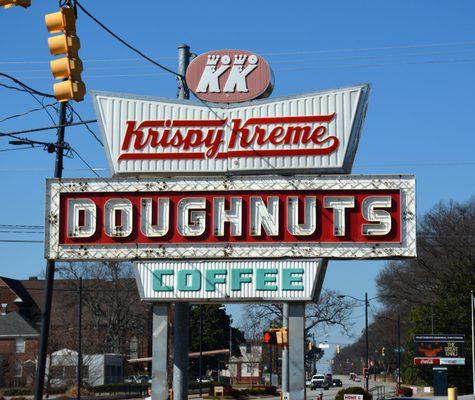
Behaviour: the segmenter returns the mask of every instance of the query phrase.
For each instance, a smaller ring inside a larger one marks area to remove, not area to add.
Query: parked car
[[[147,375],[135,375],[134,376],[130,376],[124,380],[126,381],[124,382],[131,383],[151,383],[151,377]]]
[[[343,385],[342,386],[342,381],[340,379],[336,378],[334,379],[332,379],[332,386],[335,387],[342,387]]]

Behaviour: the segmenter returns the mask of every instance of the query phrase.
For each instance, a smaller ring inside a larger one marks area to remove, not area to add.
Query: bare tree
[[[62,285],[65,293],[69,293],[69,297],[57,305],[63,310],[56,312],[56,317],[69,314],[73,316],[73,320],[77,321],[77,313],[70,310],[77,310],[77,295],[79,278],[83,278],[83,348],[90,353],[111,353],[130,354],[130,339],[146,337],[150,312],[148,306],[140,301],[135,281],[132,274],[130,263],[105,262],[103,263],[63,263],[58,266],[59,277],[65,280]],[[65,321],[65,325],[75,326],[74,321],[69,323]]]
[[[318,303],[307,304],[306,309],[306,325],[305,329],[307,334],[314,329],[320,329],[324,330],[331,326],[337,326],[345,333],[349,333],[352,325],[350,318],[355,304],[353,300],[346,298],[340,298],[338,291],[328,290],[323,290]],[[251,304],[246,306],[246,319],[260,329],[260,335],[267,328],[272,325],[281,326],[282,322],[282,304]]]

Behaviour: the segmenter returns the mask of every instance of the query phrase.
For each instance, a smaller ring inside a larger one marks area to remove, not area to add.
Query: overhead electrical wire
[[[70,103],[68,103],[68,107],[71,109],[73,114],[83,123],[86,128],[100,145],[103,146],[103,143],[91,128],[89,127],[88,122],[86,122],[83,120],[81,116]]]
[[[3,73],[0,72],[0,76],[2,76],[9,79],[17,84],[30,93],[33,93],[38,95],[41,96],[49,98],[55,98],[55,96],[51,94],[45,93],[34,89],[24,83],[16,78],[10,75]]]
[[[98,177],[101,177],[96,171],[78,152],[78,151],[73,148],[71,148],[71,151],[75,154],[76,154],[79,159],[88,167],[88,169]]]
[[[52,104],[47,104],[43,107],[36,108],[26,111],[22,113],[16,114],[2,118],[1,120],[0,118],[0,123],[5,122],[5,121],[20,117],[25,116],[29,114],[34,112],[43,110],[45,108],[52,107],[54,108],[56,103],[50,103]]]
[[[81,2],[76,1],[75,3],[77,7],[96,23],[103,29],[120,42],[128,48],[136,53],[148,61],[160,68],[182,79],[181,75],[169,68],[154,60],[146,55],[141,51],[131,45],[111,30],[95,17],[84,8],[80,3]]]

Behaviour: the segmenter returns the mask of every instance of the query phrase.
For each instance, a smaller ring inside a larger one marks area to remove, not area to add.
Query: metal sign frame
[[[46,220],[45,257],[49,259],[70,260],[93,260],[116,259],[127,260],[150,259],[209,258],[260,258],[293,257],[316,258],[323,257],[344,259],[416,257],[416,247],[415,178],[409,175],[356,175],[352,176],[305,176],[283,177],[272,176],[254,177],[225,177],[166,179],[80,179],[48,180],[46,195]],[[352,242],[324,243],[307,242],[287,243],[234,243],[228,242],[218,243],[198,243],[137,245],[123,245],[114,243],[113,245],[64,245],[59,242],[60,224],[60,194],[89,193],[113,193],[115,197],[120,197],[120,193],[150,193],[175,191],[184,192],[193,192],[220,191],[230,193],[238,191],[246,191],[333,190],[379,190],[399,190],[401,213],[399,219],[401,234],[401,242],[356,243]]]

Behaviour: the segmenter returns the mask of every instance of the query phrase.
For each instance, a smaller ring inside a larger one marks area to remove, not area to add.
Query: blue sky
[[[359,1],[320,2],[312,1],[218,1],[146,2],[81,0],[84,6],[113,30],[152,57],[175,69],[177,46],[186,42],[197,54],[214,49],[235,48],[256,51],[267,59],[275,74],[274,96],[308,92],[367,82],[373,84],[369,108],[354,166],[353,173],[414,173],[417,178],[417,205],[419,216],[442,200],[467,200],[473,193],[473,175],[475,171],[473,118],[475,81],[473,74],[475,58],[475,2],[401,1],[397,2]],[[88,88],[169,97],[176,96],[176,79],[132,53],[103,31],[86,16],[80,14],[77,29],[82,45],[80,56],[84,62],[83,78]],[[0,71],[13,75],[40,91],[52,92],[53,79],[49,72],[48,34],[42,21],[45,13],[57,11],[57,2],[33,0],[30,9],[0,10]],[[5,138],[0,138],[1,224],[43,225],[45,178],[53,175],[54,157],[41,149],[2,151],[13,148]],[[374,278],[385,263],[376,261],[330,262],[324,286],[360,297],[367,291],[375,296]],[[44,266],[42,244],[0,243],[0,274],[22,279],[40,273]],[[83,127],[67,129],[66,141],[103,176],[109,176],[104,151]],[[0,119],[39,106],[29,95],[0,88]],[[38,111],[21,118],[0,122],[0,133],[53,124],[45,113]],[[89,177],[93,175],[76,156],[65,160],[64,177]],[[95,119],[90,98],[75,107],[84,119]],[[42,235],[0,233],[0,239],[41,239]],[[54,131],[29,135],[33,140],[54,141]],[[355,311],[355,332],[360,332],[363,321]],[[335,341],[348,342],[347,337]]]

